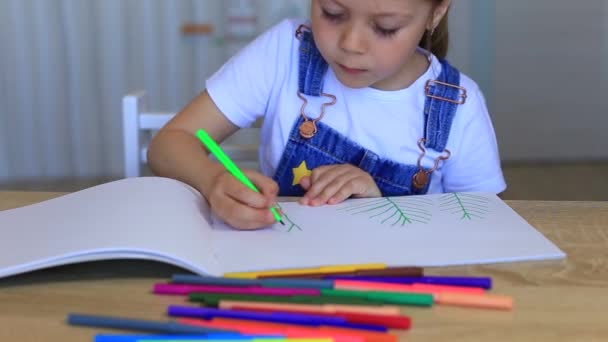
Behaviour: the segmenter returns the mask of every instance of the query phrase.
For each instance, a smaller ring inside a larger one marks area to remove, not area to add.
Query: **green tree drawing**
[[[368,219],[373,220],[380,220],[380,224],[385,224],[393,226],[403,226],[417,223],[428,224],[432,215],[428,207],[432,205],[432,201],[429,199],[416,196],[417,197],[386,197],[365,201],[353,205],[349,205],[336,209],[341,212],[347,212],[356,215],[368,215]]]
[[[460,193],[450,193],[440,197],[440,210],[444,212],[448,212],[453,215],[459,214],[461,220],[466,220],[483,219],[490,213],[489,206],[490,200],[484,197],[472,194]]]
[[[303,231],[301,227],[297,224],[291,220],[287,214],[280,205],[280,204],[277,203],[277,207],[281,210],[281,216],[283,221],[286,225],[286,232],[291,232],[295,230]],[[276,223],[275,226],[277,226]]]

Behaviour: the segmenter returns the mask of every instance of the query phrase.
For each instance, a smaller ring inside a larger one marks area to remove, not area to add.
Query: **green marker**
[[[371,301],[378,301],[383,302],[386,304],[408,305],[421,306],[432,306],[434,302],[434,296],[431,294],[416,293],[394,292],[368,291],[325,289],[320,289],[322,297],[327,295],[360,298],[364,298]]]
[[[196,134],[201,141],[218,160],[229,172],[245,185],[252,190],[258,193],[260,192],[255,186],[223,151],[220,147],[204,130],[199,129]],[[284,224],[281,217],[277,211],[275,207],[270,208],[277,222]]]
[[[193,292],[188,295],[189,302],[204,303],[205,306],[214,307],[218,307],[221,301],[237,301],[283,303],[306,304],[342,304],[353,305],[376,306],[384,305],[386,301],[364,298],[350,297],[334,295],[308,296],[301,295],[291,296],[268,296],[241,294],[198,293]]]

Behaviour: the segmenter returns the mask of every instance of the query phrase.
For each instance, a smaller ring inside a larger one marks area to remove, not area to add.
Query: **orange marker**
[[[220,308],[231,308],[237,306],[255,309],[255,308],[284,310],[298,310],[302,312],[315,312],[334,313],[338,311],[345,312],[365,314],[390,315],[398,315],[401,313],[401,309],[396,306],[364,306],[350,305],[328,304],[322,304],[318,305],[314,304],[276,303],[256,302],[240,301],[220,300],[219,305]]]
[[[493,295],[473,295],[445,292],[435,295],[435,299],[436,303],[443,305],[459,306],[466,307],[480,308],[504,310],[511,310],[513,307],[513,299],[507,296]]]

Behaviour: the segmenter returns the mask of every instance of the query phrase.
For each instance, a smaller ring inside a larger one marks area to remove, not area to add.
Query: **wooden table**
[[[413,330],[400,334],[401,340],[420,341],[608,341],[608,202],[571,202],[507,201],[513,208],[569,255],[565,261],[538,262],[430,269],[428,274],[492,276],[494,280],[494,293],[512,296],[515,302],[515,309],[509,312],[438,306],[429,309],[406,308],[405,312],[413,317]],[[181,304],[177,298],[151,295],[150,290],[153,283],[166,280],[180,269],[154,262],[122,261],[109,261],[80,264],[39,271],[0,280],[0,341],[90,341],[101,330],[68,326],[64,321],[69,312],[126,316],[158,320],[166,319],[164,312],[168,304]],[[57,193],[0,192],[0,210],[14,208],[62,195]]]

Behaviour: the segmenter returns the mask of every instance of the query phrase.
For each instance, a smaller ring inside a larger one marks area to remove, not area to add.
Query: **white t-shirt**
[[[260,117],[264,117],[259,155],[260,170],[270,178],[274,175],[294,124],[300,115],[302,100],[297,96],[298,80],[299,41],[294,33],[303,20],[286,19],[260,36],[225,63],[206,83],[208,93],[217,106],[229,121],[240,127],[249,127]],[[440,62],[433,56],[430,68],[408,88],[394,91],[385,91],[368,87],[357,89],[347,87],[340,82],[330,68],[325,76],[323,92],[337,96],[337,103],[326,108],[325,114],[321,121],[357,143],[384,158],[388,158],[404,164],[416,164],[420,151],[416,143],[423,137],[424,121],[423,111],[425,102],[424,87],[427,80],[438,76],[441,70]],[[506,187],[501,169],[495,134],[483,96],[475,82],[461,73],[461,84],[467,91],[466,103],[458,106],[446,147],[452,154],[434,173],[429,187],[429,193],[482,191],[501,193]],[[325,97],[316,98],[307,96],[309,103],[305,109],[309,118],[316,118],[320,112],[321,103],[328,101]],[[426,168],[431,168],[439,152],[429,148],[421,164]]]

